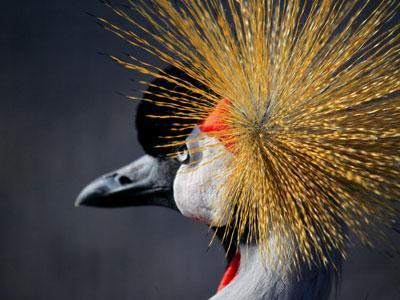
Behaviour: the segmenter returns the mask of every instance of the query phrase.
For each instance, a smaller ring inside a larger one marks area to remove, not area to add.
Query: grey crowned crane
[[[228,266],[214,299],[326,299],[332,293],[332,287],[353,239],[368,245],[381,240],[382,227],[391,229],[399,216],[400,177],[400,103],[399,88],[400,52],[398,16],[400,1],[380,1],[374,6],[374,1],[229,0],[150,0],[133,2],[123,8],[109,7],[128,24],[125,28],[102,18],[97,18],[105,28],[143,51],[171,65],[166,71],[133,56],[122,59],[111,55],[113,60],[127,68],[156,78],[148,87],[138,108],[137,125],[140,141],[148,155],[117,171],[101,177],[83,190],[78,199],[78,204],[107,207],[137,205],[159,205],[175,209],[187,217],[209,224],[215,231],[227,251]]]
[[[217,190],[218,181],[215,173],[225,174],[218,160],[211,160],[215,150],[209,148],[202,152],[192,150],[200,146],[196,143],[206,143],[207,139],[196,140],[196,136],[202,131],[207,131],[207,127],[189,120],[188,124],[194,129],[187,129],[186,143],[179,148],[179,155],[175,158],[167,158],[170,149],[156,147],[160,144],[159,137],[171,135],[171,120],[155,120],[145,116],[157,113],[161,115],[170,114],[172,109],[159,107],[143,100],[138,106],[136,121],[139,141],[147,154],[121,169],[102,176],[85,187],[78,197],[76,204],[80,205],[100,207],[119,207],[149,205],[161,206],[177,210],[185,216],[212,225],[220,213],[218,208],[213,204],[214,194]],[[245,242],[229,246],[230,237],[222,240],[224,248],[228,251],[227,255],[227,265],[225,273],[218,288],[218,293],[210,299],[223,299],[231,300],[250,299],[325,299],[329,294],[335,279],[335,270],[323,267],[302,267],[300,273],[283,273],[279,274],[270,269],[262,261],[257,245],[253,242],[249,245]],[[156,79],[144,95],[145,100],[156,100],[160,87],[164,88],[172,94],[181,88],[161,79]],[[196,82],[186,74],[173,67],[169,67],[164,72],[183,79],[188,80],[204,89],[200,83]],[[215,228],[221,239],[223,230]],[[188,173],[186,168],[196,168]],[[196,165],[191,165],[191,161],[196,161]],[[231,236],[236,233],[230,232]]]

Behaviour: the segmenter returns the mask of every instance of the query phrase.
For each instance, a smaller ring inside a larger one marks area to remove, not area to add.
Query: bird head
[[[155,114],[159,116],[174,114],[173,109],[156,106],[152,102],[159,100],[157,94],[161,89],[166,93],[175,93],[181,88],[161,79],[155,79],[148,88],[144,95],[144,100],[139,105],[137,110],[136,123],[138,138],[146,154],[133,162],[119,169],[104,175],[96,179],[83,189],[76,201],[76,205],[110,208],[121,207],[151,205],[167,207],[179,211],[185,216],[215,226],[226,226],[226,217],[223,213],[224,207],[215,203],[218,192],[223,183],[227,170],[224,170],[232,155],[222,141],[215,137],[207,134],[221,124],[218,115],[221,108],[216,107],[204,121],[198,122],[192,120],[186,121],[187,129],[177,134],[172,131],[173,120],[155,119],[148,117]],[[185,80],[190,80],[200,88],[204,88],[200,83],[196,82],[185,73],[173,67],[169,67],[162,71]],[[158,147],[163,143],[159,140],[166,136],[175,136],[174,140],[177,146]],[[168,156],[172,152],[177,154],[172,157]],[[227,103],[224,99],[220,103]]]
[[[177,209],[184,215],[215,226],[232,227],[238,241],[243,238],[248,242],[256,241],[265,257],[278,253],[277,265],[287,261],[295,267],[301,265],[330,265],[338,252],[345,257],[350,232],[367,244],[377,236],[377,225],[391,226],[399,214],[398,201],[400,197],[399,164],[399,44],[398,26],[390,23],[399,7],[399,1],[387,1],[370,11],[355,1],[227,1],[226,5],[216,1],[182,0],[180,4],[170,1],[151,0],[137,4],[131,2],[135,17],[123,8],[110,8],[133,28],[127,29],[99,17],[99,22],[108,30],[139,48],[173,66],[173,72],[160,70],[150,62],[131,56],[124,60],[112,55],[113,60],[127,68],[155,77],[139,106],[137,121],[139,140],[149,155],[92,183],[79,195],[78,204],[112,206],[155,204]]]

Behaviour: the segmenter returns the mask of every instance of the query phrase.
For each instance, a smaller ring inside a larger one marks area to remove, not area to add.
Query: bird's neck
[[[327,299],[331,291],[335,278],[335,271],[316,266],[310,267],[306,265],[302,266],[296,271],[283,268],[278,271],[274,270],[272,266],[277,257],[272,255],[267,263],[263,262],[259,249],[256,244],[243,244],[239,245],[240,257],[240,264],[236,276],[229,284],[217,293],[211,300],[251,299],[255,300],[266,299],[277,299],[281,300],[300,299]]]

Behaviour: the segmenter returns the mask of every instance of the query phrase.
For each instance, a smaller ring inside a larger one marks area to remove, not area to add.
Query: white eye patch
[[[201,134],[201,139],[197,141],[194,139],[199,139],[199,130],[195,129],[187,140],[187,146],[189,153],[191,162],[186,164],[182,164],[178,171],[174,181],[174,196],[176,204],[178,208],[184,216],[209,224],[216,226],[222,226],[226,225],[228,215],[224,215],[223,199],[219,198],[224,185],[226,176],[228,171],[226,165],[232,160],[233,156],[217,138],[207,136],[206,134]]]

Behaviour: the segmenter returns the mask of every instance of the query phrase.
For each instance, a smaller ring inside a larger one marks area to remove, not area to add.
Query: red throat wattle
[[[224,288],[236,277],[240,264],[240,252],[237,252],[233,258],[232,258],[227,267],[223,276],[217,289],[218,292],[222,290]]]

